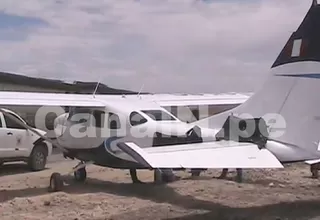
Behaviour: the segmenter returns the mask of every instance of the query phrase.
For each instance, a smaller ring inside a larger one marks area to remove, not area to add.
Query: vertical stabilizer
[[[312,6],[316,6],[318,4],[317,1],[318,0],[313,0],[312,5]]]
[[[320,43],[319,39],[320,35],[320,19],[319,6],[316,0],[314,0],[307,14],[298,28],[291,36],[284,47],[281,52],[272,66],[273,71],[274,72],[281,73],[288,72],[288,74],[293,74],[298,71],[298,72],[305,73],[315,71],[319,71],[319,69],[310,69],[315,65],[310,65],[310,62],[320,62]],[[298,62],[304,62],[299,65],[284,65],[287,64],[294,64]],[[299,68],[295,67],[296,68],[291,69],[291,73],[289,70],[291,66],[299,66]]]
[[[221,128],[228,115],[232,112],[244,117],[251,117],[264,117],[269,124],[270,131],[276,130],[275,125],[271,125],[270,114],[279,114],[275,119],[278,123],[282,117],[285,121],[285,134],[278,136],[279,133],[270,133],[270,137],[274,140],[294,147],[303,149],[305,153],[301,158],[313,157],[317,153],[320,157],[320,151],[317,150],[320,139],[320,7],[316,0],[313,0],[311,6],[302,22],[296,31],[290,37],[272,66],[270,76],[261,89],[246,102],[232,110],[209,118],[198,122],[197,125],[213,128]]]

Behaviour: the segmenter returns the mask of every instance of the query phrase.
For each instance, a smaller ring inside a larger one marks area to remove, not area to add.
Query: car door
[[[30,132],[26,129],[13,120],[7,116],[3,114],[4,121],[6,128],[6,133],[5,133],[7,141],[6,144],[9,149],[9,157],[25,157],[29,155],[32,149],[32,144],[30,134]],[[6,113],[9,114],[15,118],[23,123],[20,118],[19,118],[15,115],[10,113]]]
[[[4,114],[0,113],[0,151],[0,158],[4,158],[11,157],[14,153],[14,149],[12,143],[11,143],[13,139],[11,134],[6,127],[6,126],[3,115]]]

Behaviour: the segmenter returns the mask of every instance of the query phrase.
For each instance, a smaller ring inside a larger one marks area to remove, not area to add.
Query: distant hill
[[[31,77],[23,75],[5,72],[0,72],[0,83],[2,86],[0,90],[11,91],[25,91],[34,92],[38,91],[45,92],[49,92],[53,90],[56,92],[67,93],[92,94],[96,88],[97,82],[88,82],[76,81],[72,83],[67,83],[63,81],[59,80],[41,78]],[[100,83],[97,89],[96,94],[137,94],[137,92],[121,89],[111,88],[104,84]]]
[[[77,81],[72,84],[73,88],[71,89],[77,90],[74,92],[79,93],[83,93],[88,94],[86,93],[92,94],[95,89],[97,85],[97,82],[85,82]],[[137,94],[137,92],[127,90],[112,88],[107,86],[107,85],[101,83],[100,82],[96,92],[98,94]]]

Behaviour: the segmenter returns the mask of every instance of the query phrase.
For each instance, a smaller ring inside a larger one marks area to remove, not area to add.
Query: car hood
[[[45,136],[47,132],[44,131],[36,128],[33,128],[33,129],[43,136]],[[33,135],[37,137],[37,138],[42,137],[37,134],[31,131],[29,132],[33,133]]]

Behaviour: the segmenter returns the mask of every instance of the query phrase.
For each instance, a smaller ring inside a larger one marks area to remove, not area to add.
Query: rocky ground
[[[88,178],[85,184],[76,184],[71,181],[65,187],[63,192],[53,193],[47,193],[47,187],[51,173],[56,171],[66,173],[76,163],[72,161],[61,161],[57,163],[49,164],[49,169],[31,174],[23,165],[11,164],[0,168],[0,220],[7,220],[21,219],[26,220],[48,219],[75,220],[89,219],[94,220],[111,219],[115,220],[136,219],[217,219],[221,220],[248,219],[266,220],[279,219],[320,219],[320,189],[318,180],[311,179],[308,166],[301,164],[292,165],[280,170],[246,170],[244,183],[240,184],[233,182],[234,172],[230,173],[231,180],[219,180],[211,177],[218,176],[218,171],[214,170],[205,172],[198,179],[190,179],[188,172],[179,172],[178,175],[183,176],[182,180],[166,185],[155,185],[151,183],[153,175],[150,171],[139,171],[139,177],[150,184],[136,185],[131,184],[128,172],[123,170],[115,170],[93,166],[87,167]]]

